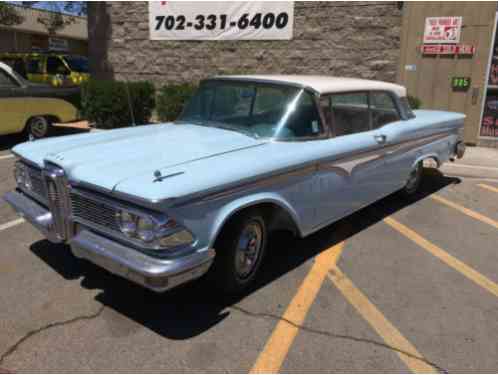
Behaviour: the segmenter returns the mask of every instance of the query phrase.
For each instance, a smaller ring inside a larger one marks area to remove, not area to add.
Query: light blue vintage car
[[[19,157],[15,169],[17,189],[4,198],[51,241],[68,243],[74,254],[159,293],[208,273],[226,293],[239,293],[253,283],[267,250],[268,233],[276,229],[289,230],[302,238],[398,190],[410,195],[416,192],[421,180],[423,160],[432,159],[439,164],[463,155],[465,149],[460,135],[464,119],[462,114],[427,110],[411,111],[404,87],[384,82],[315,76],[221,76],[203,81],[177,122],[56,138],[18,145],[13,151]]]

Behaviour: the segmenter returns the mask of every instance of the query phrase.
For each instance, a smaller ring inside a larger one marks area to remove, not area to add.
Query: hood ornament
[[[157,170],[152,174],[154,174],[154,178],[153,182],[159,182],[167,178],[172,177],[186,173],[183,171],[176,172],[163,176],[160,171],[161,170]]]

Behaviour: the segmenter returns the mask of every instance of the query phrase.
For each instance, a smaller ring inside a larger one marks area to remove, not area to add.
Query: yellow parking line
[[[348,301],[381,337],[388,346],[394,349],[400,358],[413,373],[435,373],[438,371],[426,362],[423,357],[417,350],[385,317],[353,283],[339,268],[335,267],[327,274],[329,278],[332,282]]]
[[[492,226],[498,230],[498,222],[491,219],[474,211],[455,203],[448,200],[438,195],[434,194],[429,197],[439,202],[455,209],[459,211],[468,216]]]
[[[383,220],[394,229],[448,265],[465,276],[472,281],[497,297],[498,297],[498,285],[474,269],[446,252],[424,238],[414,231],[390,217],[388,217]]]
[[[281,366],[298,332],[296,325],[301,325],[319,290],[328,272],[337,261],[341,253],[344,246],[344,241],[332,247],[331,247],[320,254],[315,258],[315,262],[290,303],[282,318],[277,325],[252,369],[250,373],[277,373]],[[287,321],[292,321],[294,325],[288,323]]]
[[[498,193],[498,188],[496,188],[492,186],[485,184],[484,184],[481,183],[476,185],[487,190]]]
[[[10,228],[23,223],[26,221],[22,218],[19,218],[3,224],[0,224],[0,231],[2,231]]]

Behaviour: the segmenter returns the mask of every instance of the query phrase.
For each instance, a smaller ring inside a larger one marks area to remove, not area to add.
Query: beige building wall
[[[54,37],[64,39],[68,41],[68,53],[88,55],[88,38],[87,21],[86,17],[82,17],[70,16],[71,23],[54,33],[50,34],[45,26],[38,21],[39,18],[45,18],[51,13],[46,11],[20,7],[16,7],[17,13],[23,17],[23,21],[21,24],[12,26],[0,26],[0,53],[7,52],[32,52],[34,48],[48,49],[49,37]]]
[[[477,144],[483,98],[485,97],[485,82],[493,37],[495,18],[497,7],[497,2],[405,2],[403,12],[400,61],[398,76],[398,81],[407,87],[408,93],[421,99],[423,108],[447,110],[466,113],[467,117],[465,121],[464,136],[465,141],[472,144]],[[425,56],[421,54],[420,47],[423,43],[425,18],[437,16],[463,16],[461,43],[474,45],[476,49],[475,55],[471,57],[453,56]],[[471,77],[471,88],[466,92],[453,92],[451,86],[451,78],[455,76],[464,76]],[[407,65],[415,66],[415,70],[407,70]]]

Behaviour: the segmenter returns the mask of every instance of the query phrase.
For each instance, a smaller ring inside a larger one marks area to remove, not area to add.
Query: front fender
[[[297,229],[299,236],[302,236],[302,228],[300,219],[296,212],[292,207],[281,195],[274,193],[258,193],[242,197],[241,197],[226,204],[219,210],[213,222],[209,238],[209,246],[214,246],[214,243],[218,235],[226,222],[235,214],[243,209],[260,204],[268,203],[275,204],[288,213]]]

